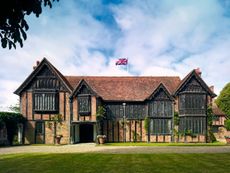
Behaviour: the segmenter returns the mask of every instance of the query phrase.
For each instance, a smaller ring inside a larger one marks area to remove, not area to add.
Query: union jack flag
[[[116,65],[127,65],[128,63],[128,59],[126,58],[120,58],[116,61]]]

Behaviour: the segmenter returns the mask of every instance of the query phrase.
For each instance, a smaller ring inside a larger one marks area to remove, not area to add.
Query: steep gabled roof
[[[34,70],[26,79],[19,87],[14,93],[18,95],[20,95],[20,94],[30,83],[33,79],[40,71],[44,66],[46,66],[61,80],[66,88],[70,93],[73,89],[71,85],[70,85],[66,79],[46,58],[43,58],[43,59],[39,64]]]
[[[226,114],[215,104],[217,103],[213,103],[212,108],[213,114],[219,116],[226,116]]]
[[[95,76],[63,76],[45,57],[41,62],[14,93],[19,95],[31,82],[42,69],[45,65],[54,73],[67,89],[71,94],[72,98],[76,94],[83,84],[95,95],[101,98],[106,101],[143,101],[148,99],[159,91],[159,89],[163,89],[169,97],[173,100],[172,95],[177,95],[190,80],[193,76],[197,80],[207,93],[212,97],[216,96],[197,73],[195,70],[192,71],[181,81],[179,77],[171,76],[158,76],[160,77],[152,76],[145,77],[143,76],[115,77]]]
[[[98,96],[102,97],[103,100],[108,101],[142,101],[146,100],[161,83],[165,86],[170,94],[173,94],[180,82],[180,78],[178,77],[139,77],[135,76],[129,77],[109,77],[101,76],[103,77],[95,76],[65,76],[65,77],[71,86],[73,87],[77,86],[82,79],[87,83]]]
[[[159,85],[154,91],[148,98],[149,99],[150,99],[154,98],[162,89],[164,93],[165,93],[169,100],[173,101],[174,99],[171,94],[170,94],[168,90],[164,85],[165,84],[161,83]]]
[[[76,88],[75,88],[70,96],[70,98],[72,98],[77,95],[77,94],[83,86],[87,86],[86,87],[90,92],[92,94],[98,97],[99,97],[97,93],[92,89],[84,79],[83,79],[77,84]]]
[[[178,94],[190,80],[193,77],[197,78],[196,79],[207,93],[212,97],[214,97],[217,95],[211,91],[211,90],[199,75],[196,71],[196,69],[195,69],[193,70],[182,80],[180,84],[176,89],[174,94],[175,96],[178,95]]]

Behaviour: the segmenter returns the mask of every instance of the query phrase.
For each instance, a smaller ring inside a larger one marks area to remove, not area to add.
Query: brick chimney
[[[37,65],[33,66],[33,70],[35,70],[40,63],[41,62],[37,60],[36,63],[36,64]]]
[[[208,99],[208,103],[212,105],[210,106],[215,105],[214,99],[209,96]],[[210,86],[209,85],[209,89],[214,93],[214,85]]]
[[[209,87],[212,92],[214,92],[214,86],[213,85]]]
[[[195,72],[201,77],[202,72],[201,71],[199,67],[195,69]]]

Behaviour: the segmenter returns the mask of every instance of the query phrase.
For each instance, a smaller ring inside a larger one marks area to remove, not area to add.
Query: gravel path
[[[65,145],[57,146],[25,146],[5,147],[1,147],[0,150],[0,155],[3,154],[24,153],[84,153],[88,152],[97,153],[110,153],[114,154],[119,153],[152,153],[230,153],[230,146],[197,146],[193,147],[189,146],[96,146],[95,143],[90,143],[86,144]]]

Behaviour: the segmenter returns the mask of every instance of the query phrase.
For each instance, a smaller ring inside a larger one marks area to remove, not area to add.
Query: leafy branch
[[[16,44],[19,43],[20,47],[23,47],[23,39],[24,41],[28,38],[26,32],[29,28],[29,26],[26,20],[25,21],[25,16],[30,14],[33,13],[38,17],[42,12],[42,6],[46,7],[47,6],[51,8],[52,8],[52,1],[60,1],[58,0],[8,0],[3,2],[0,7],[0,32],[1,46],[4,48],[9,47],[10,50],[13,46],[16,50]]]

